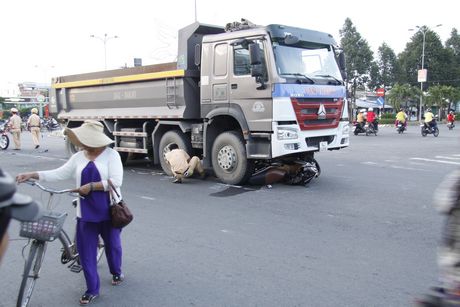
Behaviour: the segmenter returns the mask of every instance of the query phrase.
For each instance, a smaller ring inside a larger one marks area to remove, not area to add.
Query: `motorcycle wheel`
[[[436,127],[433,133],[434,136],[437,137],[438,137],[439,133],[439,129]]]
[[[423,137],[426,137],[427,135],[427,131],[426,133],[425,129],[422,128],[421,133]]]
[[[9,144],[9,137],[6,135],[1,135],[0,138],[0,147],[2,150],[6,150],[8,148]]]

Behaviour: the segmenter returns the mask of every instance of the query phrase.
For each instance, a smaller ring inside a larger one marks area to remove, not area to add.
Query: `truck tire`
[[[73,155],[74,154],[79,151],[79,148],[72,143],[67,136],[65,140],[66,142],[66,150],[69,157]]]
[[[242,136],[237,131],[227,131],[229,132],[224,132],[217,136],[212,147],[212,159],[213,169],[217,177],[223,182],[229,184],[244,184],[253,173],[253,165],[252,161],[247,159],[245,145]]]
[[[158,155],[160,162],[160,164],[164,172],[169,176],[173,175],[171,171],[169,166],[165,160],[165,155],[169,150],[169,145],[176,144],[179,148],[184,150],[190,155],[192,150],[191,149],[191,143],[189,137],[180,131],[178,130],[172,130],[165,133],[162,137],[159,144],[159,151]]]
[[[123,166],[127,166],[126,165],[129,155],[129,153],[127,152],[123,152],[119,151],[118,153],[119,153],[121,161]]]

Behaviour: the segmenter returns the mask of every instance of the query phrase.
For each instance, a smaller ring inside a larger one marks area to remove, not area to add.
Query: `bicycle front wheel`
[[[104,242],[101,236],[99,236],[98,246],[97,251],[97,262],[98,264],[101,259],[101,258],[105,251],[105,247]]]
[[[45,246],[46,242],[40,242],[34,240],[31,245],[27,261],[26,262],[24,268],[23,276],[18,296],[17,307],[25,307],[29,304],[33,291],[36,282],[39,277],[39,274],[44,257],[45,251]]]

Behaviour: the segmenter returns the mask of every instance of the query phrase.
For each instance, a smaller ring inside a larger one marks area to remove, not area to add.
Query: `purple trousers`
[[[77,248],[80,258],[80,262],[82,266],[87,286],[86,294],[97,295],[99,294],[100,285],[99,276],[97,270],[97,256],[98,236],[101,235],[105,245],[105,251],[110,273],[113,275],[121,275],[122,254],[121,239],[120,240],[121,229],[111,227],[111,220],[99,222],[84,222],[77,218],[77,229],[76,234]]]

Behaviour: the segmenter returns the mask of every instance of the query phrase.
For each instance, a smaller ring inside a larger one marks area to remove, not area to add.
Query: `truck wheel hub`
[[[229,171],[233,169],[236,165],[237,161],[237,156],[235,151],[233,147],[226,145],[218,152],[218,156],[217,158],[219,166],[223,169]]]

